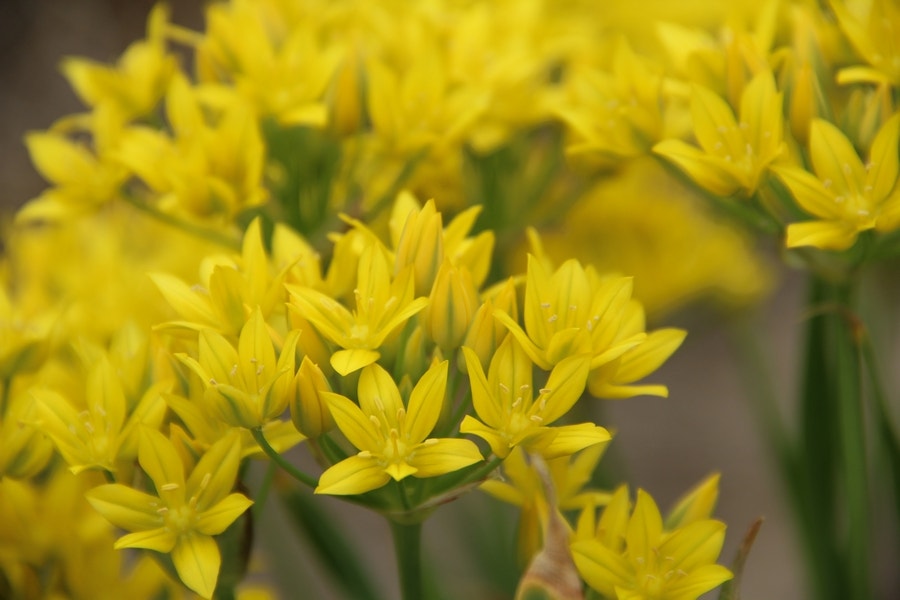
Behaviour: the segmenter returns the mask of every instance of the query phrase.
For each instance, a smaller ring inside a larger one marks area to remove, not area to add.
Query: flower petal
[[[121,484],[106,484],[94,488],[85,493],[86,497],[91,506],[112,524],[128,531],[139,531],[153,529],[162,526],[163,518],[157,511],[160,507],[160,500],[156,497]]]
[[[334,465],[325,471],[320,477],[318,486],[314,491],[318,494],[347,495],[364,493],[381,487],[389,481],[390,477],[374,457],[357,455],[348,458]]]
[[[139,548],[157,551],[158,552],[167,553],[171,551],[177,542],[177,537],[168,527],[160,527],[150,530],[137,532],[126,535],[117,540],[114,545],[114,549],[133,548]]]
[[[408,459],[409,464],[417,469],[415,477],[431,477],[446,474],[482,461],[483,457],[475,444],[469,440],[463,439],[431,439],[420,445]]]
[[[236,493],[229,495],[209,509],[200,513],[195,520],[194,527],[198,532],[208,535],[217,535],[223,532],[252,505],[253,501],[242,494]]]
[[[357,448],[361,450],[380,451],[382,446],[381,434],[374,428],[372,423],[359,407],[349,399],[336,393],[322,391],[321,396],[326,402],[334,420],[346,438]]]
[[[445,396],[449,362],[446,360],[433,366],[419,379],[412,392],[408,403],[406,421],[406,431],[411,443],[418,443],[425,439],[434,428],[440,416]]]
[[[221,563],[221,556],[217,545],[213,538],[206,535],[196,534],[188,534],[180,537],[171,552],[172,561],[181,580],[189,588],[204,598],[211,598],[215,590]]]

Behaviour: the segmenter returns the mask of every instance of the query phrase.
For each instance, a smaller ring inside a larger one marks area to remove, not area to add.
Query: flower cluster
[[[520,507],[520,596],[535,586],[564,599],[587,588],[601,598],[694,599],[734,576],[718,562],[725,525],[712,518],[718,477],[710,478],[682,501],[665,522],[649,493],[598,489],[590,480],[613,434],[594,418],[593,400],[669,394],[653,376],[686,339],[683,329],[659,325],[663,317],[699,298],[730,308],[752,304],[774,281],[754,243],[765,235],[812,277],[811,318],[801,430],[796,444],[769,410],[771,443],[799,508],[830,497],[804,521],[820,579],[846,597],[867,595],[867,420],[873,416],[896,467],[897,441],[883,400],[864,411],[862,373],[865,336],[853,303],[859,271],[877,260],[896,257],[900,224],[899,11],[891,0],[732,2],[729,14],[701,0],[675,10],[650,1],[659,18],[647,19],[629,2],[611,2],[603,12],[580,0],[423,1],[231,0],[208,4],[203,32],[172,23],[164,4],[150,11],[146,34],[111,65],[68,57],[61,68],[87,109],[26,136],[25,144],[48,189],[20,209],[4,237],[0,287],[0,522],[16,525],[0,531],[0,595],[102,597],[177,595],[175,580],[198,596],[232,598],[248,567],[255,521],[272,489],[301,513],[327,494],[372,509],[392,523],[405,598],[421,598],[420,524],[443,504],[477,488]],[[562,556],[560,583],[541,579],[549,556]],[[259,460],[281,470],[279,478],[254,478]],[[844,528],[850,545],[847,574],[839,574]],[[30,525],[50,511],[57,527]]]

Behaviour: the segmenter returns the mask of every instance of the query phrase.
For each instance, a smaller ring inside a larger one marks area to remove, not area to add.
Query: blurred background
[[[665,510],[679,495],[714,471],[722,474],[718,516],[730,526],[722,561],[729,564],[744,532],[757,517],[766,518],[744,573],[743,598],[753,600],[806,598],[804,577],[790,519],[767,452],[758,435],[733,348],[723,326],[688,312],[671,316],[664,324],[685,327],[689,332],[686,343],[652,379],[670,386],[669,399],[641,397],[621,402],[597,403],[600,423],[618,431],[607,457],[634,487],[649,489]],[[131,41],[143,36],[146,15],[153,3],[147,0],[0,0],[0,200],[6,214],[40,192],[45,185],[31,166],[22,141],[26,131],[48,127],[58,117],[81,110],[78,101],[58,71],[58,62],[67,54],[113,62]],[[804,289],[790,273],[777,273],[773,293],[750,319],[750,326],[763,329],[762,338],[773,342],[765,351],[778,379],[782,399],[789,398],[796,384],[791,378],[800,359],[797,335]],[[449,505],[426,525],[427,546],[448,576],[464,580],[477,553],[457,550],[467,544],[460,521],[468,521],[480,506],[497,504],[476,494]],[[366,555],[372,570],[389,591],[395,585],[389,534],[380,519],[334,501],[326,506],[352,530],[366,531]],[[294,579],[285,583],[285,598],[299,597],[296,585],[304,585],[302,597],[329,598],[327,587],[315,580],[315,566],[305,558],[303,549],[280,539],[269,540],[270,560],[287,567]],[[173,22],[202,29],[202,3],[197,0],[172,1]],[[897,589],[896,557],[886,552],[878,566],[886,589]],[[512,516],[493,525],[511,535],[515,520],[508,506],[494,512]],[[279,518],[274,506],[264,527],[275,528]]]

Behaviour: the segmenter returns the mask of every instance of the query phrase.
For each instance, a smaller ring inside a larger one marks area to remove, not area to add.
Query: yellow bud
[[[477,355],[484,369],[488,368],[491,358],[499,345],[507,334],[507,328],[493,316],[495,309],[499,309],[510,315],[512,319],[517,320],[518,316],[515,285],[511,278],[494,290],[475,312],[469,329],[462,345],[471,348]],[[465,372],[465,361],[460,361],[461,366]]]
[[[410,375],[417,379],[427,368],[427,364],[424,340],[424,334],[421,327],[415,327],[409,335],[404,337],[400,350],[397,357],[398,371]]]
[[[360,130],[363,124],[364,112],[363,83],[363,68],[361,63],[359,49],[352,48],[347,50],[336,70],[332,82],[328,100],[330,115],[329,124],[332,131],[342,136],[349,136]]]
[[[295,378],[289,403],[292,421],[299,431],[313,440],[333,428],[335,424],[326,402],[319,393],[323,391],[331,392],[331,387],[321,369],[308,357],[304,357]]]
[[[429,305],[426,310],[425,321],[426,332],[439,347],[447,353],[462,345],[478,308],[478,295],[468,269],[451,265],[450,261],[445,259],[438,272],[431,293]]]
[[[397,245],[396,254],[395,272],[398,272],[408,265],[413,265],[416,296],[425,296],[431,288],[443,259],[443,230],[441,214],[437,212],[433,200],[429,200],[420,210],[412,210],[407,218]]]
[[[808,142],[809,130],[811,120],[820,116],[816,98],[820,92],[815,74],[809,62],[803,62],[796,70],[794,77],[790,100],[789,111],[791,132],[798,141],[805,146]]]

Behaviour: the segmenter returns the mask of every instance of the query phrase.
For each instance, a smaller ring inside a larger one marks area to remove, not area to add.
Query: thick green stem
[[[863,355],[875,404],[875,414],[882,443],[887,456],[888,464],[891,471],[893,486],[894,505],[897,518],[900,524],[900,441],[894,429],[892,418],[882,380],[875,351],[871,339],[866,335],[862,339]]]
[[[793,482],[788,482],[795,496],[794,503],[797,521],[801,531],[816,597],[825,600],[839,600],[845,597],[844,570],[839,559],[835,526],[837,488],[835,474],[839,446],[834,442],[837,438],[838,395],[835,377],[834,358],[829,349],[829,331],[833,321],[841,318],[835,313],[834,290],[831,283],[812,277],[807,308],[812,312],[807,327],[801,396],[799,444]]]
[[[304,484],[312,488],[317,487],[319,481],[295,467],[276,451],[267,441],[261,429],[257,428],[251,430],[252,435],[262,449],[277,465],[294,478]]]
[[[390,522],[395,548],[402,600],[421,600],[423,596],[423,589],[421,545],[422,522],[402,523],[392,520]]]
[[[840,477],[846,502],[847,526],[846,544],[842,544],[845,551],[845,561],[851,598],[870,598],[870,538],[868,472],[866,452],[866,441],[861,379],[861,366],[856,321],[849,310],[852,301],[850,289],[843,288],[838,290],[838,300],[843,311],[832,323],[832,338],[836,356],[835,372],[838,396],[837,413],[840,436]]]

